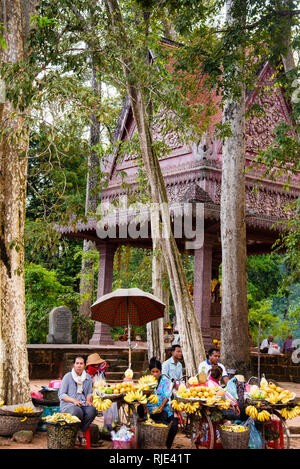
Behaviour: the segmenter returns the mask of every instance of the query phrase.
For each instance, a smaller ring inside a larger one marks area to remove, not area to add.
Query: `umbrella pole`
[[[128,320],[128,337],[129,353],[129,369],[131,369],[131,332],[130,323]]]

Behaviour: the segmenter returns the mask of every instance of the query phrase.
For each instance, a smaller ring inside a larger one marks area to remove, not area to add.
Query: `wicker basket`
[[[73,449],[75,444],[76,438],[77,433],[81,422],[71,423],[70,424],[66,423],[63,425],[56,423],[46,422],[47,432],[47,445],[48,449]]]
[[[48,401],[52,401],[59,402],[58,391],[59,390],[52,390],[42,389],[40,391],[43,396],[44,400]]]
[[[221,428],[219,428],[221,439],[222,447],[225,449],[248,449],[249,440],[250,434],[250,430],[248,427],[245,431],[241,432],[230,432],[225,430]]]
[[[140,423],[138,425],[138,445],[139,449],[166,448],[166,442],[171,425],[170,423],[167,427],[158,427],[150,425],[147,425]]]
[[[36,432],[39,420],[43,412],[43,408],[36,408],[34,413],[19,413],[8,410],[0,408],[0,436],[11,436],[15,433],[22,430],[26,430],[31,431],[34,433]]]

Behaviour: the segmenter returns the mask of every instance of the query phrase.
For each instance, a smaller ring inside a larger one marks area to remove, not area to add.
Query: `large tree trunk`
[[[223,122],[231,125],[232,135],[224,140],[222,152],[223,157],[222,170],[221,211],[222,274],[222,304],[221,327],[221,361],[230,368],[235,369],[240,373],[245,373],[249,370],[250,355],[249,346],[248,323],[247,288],[246,279],[246,234],[245,209],[245,90],[243,85],[239,101],[227,99],[223,107]],[[230,10],[232,2],[230,0],[227,4],[227,20],[231,22]]]
[[[91,311],[91,305],[93,301],[94,285],[94,256],[91,255],[96,248],[95,242],[88,240],[84,240],[83,247],[83,255],[80,282],[80,302],[79,313],[82,320],[77,336],[77,342],[83,344],[88,344],[90,337],[89,329],[86,322],[90,319]],[[85,215],[96,213],[98,200],[97,193],[100,166],[98,153],[92,148],[100,142],[100,124],[94,113],[91,117],[90,136],[90,143],[91,149],[88,160],[88,167],[86,195]],[[95,66],[92,66],[92,88],[95,94],[101,99],[101,84],[97,79]]]
[[[165,360],[164,332],[164,318],[160,318],[147,324],[147,333],[148,355],[149,360],[154,356],[162,362]],[[153,294],[159,298],[163,301],[162,277],[163,269],[163,262],[161,253],[158,247],[160,243],[156,240],[153,240],[152,275],[152,284]],[[157,218],[151,222],[153,223],[157,222]]]
[[[282,38],[283,43],[286,50],[284,54],[282,54],[282,59],[284,67],[285,72],[287,73],[295,69],[296,65],[292,47],[292,40],[291,23],[291,19],[290,17],[286,17],[285,22],[285,33]],[[288,10],[288,0],[283,0],[283,6],[285,6],[285,4]]]
[[[0,283],[1,287],[0,320],[0,355],[2,368],[0,378],[0,397],[8,405],[24,403],[30,401],[29,372],[28,363],[25,303],[24,266],[24,250],[23,239],[25,216],[25,205],[27,174],[27,157],[29,132],[20,116],[9,117],[14,110],[12,104],[6,99],[0,106],[0,126],[7,129],[0,142],[0,206],[1,236]],[[24,2],[20,0],[7,0],[1,2],[0,11],[0,21],[4,27],[3,33],[8,48],[0,49],[0,61],[15,63],[24,59],[26,52],[26,40],[29,29],[29,20],[36,2]]]
[[[187,374],[191,375],[196,373],[200,361],[205,358],[205,354],[200,327],[196,317],[192,301],[188,292],[187,283],[180,255],[173,235],[170,228],[170,218],[166,188],[157,156],[153,148],[153,142],[149,122],[146,113],[143,91],[138,79],[138,73],[130,56],[130,46],[123,23],[117,0],[105,0],[110,16],[111,26],[120,43],[128,46],[126,55],[124,51],[124,47],[120,50],[123,71],[127,85],[127,92],[129,96],[134,119],[136,124],[143,161],[148,178],[153,204],[158,204],[162,225],[158,224],[158,232],[154,233],[151,225],[152,236],[160,240],[162,252],[165,260],[170,281],[171,291],[175,307],[178,327],[182,345],[184,360]],[[169,232],[168,236],[162,236],[161,227]]]

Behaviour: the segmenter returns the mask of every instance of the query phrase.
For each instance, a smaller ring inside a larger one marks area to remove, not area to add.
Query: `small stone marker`
[[[28,444],[32,442],[33,436],[33,432],[31,431],[26,430],[22,430],[13,434],[12,439],[12,440],[17,442],[18,443]]]
[[[71,331],[72,323],[72,313],[70,309],[64,306],[54,308],[49,315],[49,332],[47,336],[47,343],[65,344],[72,343]]]

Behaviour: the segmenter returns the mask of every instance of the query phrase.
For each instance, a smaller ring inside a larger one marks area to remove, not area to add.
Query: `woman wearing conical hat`
[[[86,371],[91,377],[93,381],[98,379],[101,377],[105,378],[106,376],[106,370],[109,366],[107,362],[103,359],[96,353],[92,353],[94,354],[89,355],[87,359],[86,366]]]

